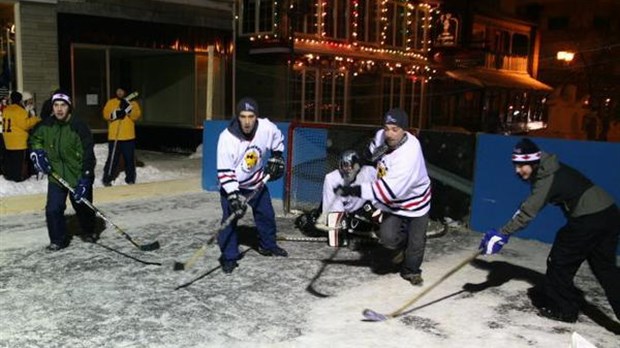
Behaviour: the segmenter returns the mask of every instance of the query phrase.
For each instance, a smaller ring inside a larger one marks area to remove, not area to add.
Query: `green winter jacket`
[[[94,171],[96,160],[94,153],[94,140],[91,132],[86,124],[73,115],[70,115],[66,121],[60,121],[55,117],[50,117],[39,123],[35,128],[29,138],[29,146],[31,150],[41,149],[45,150],[53,172],[58,174],[68,182],[72,187],[76,186],[79,179],[83,177],[94,180]],[[63,186],[50,176],[48,179],[60,186]]]
[[[601,188],[595,185],[591,181],[578,171],[571,167],[559,162],[556,155],[543,152],[541,158],[539,166],[530,181],[531,185],[531,193],[521,205],[518,211],[513,215],[512,219],[501,228],[501,232],[505,234],[511,234],[527,226],[536,216],[541,209],[548,203],[560,206],[566,218],[570,219],[599,212],[614,204],[613,198]]]

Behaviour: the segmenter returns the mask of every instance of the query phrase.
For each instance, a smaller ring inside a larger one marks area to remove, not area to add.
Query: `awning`
[[[527,73],[515,72],[511,71],[482,68],[473,68],[471,69],[463,69],[446,71],[446,75],[457,80],[476,85],[483,88],[490,87],[495,87],[532,90],[551,91],[553,88],[531,77]]]

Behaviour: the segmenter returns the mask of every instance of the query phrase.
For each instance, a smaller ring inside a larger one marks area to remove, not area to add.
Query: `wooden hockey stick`
[[[383,321],[394,318],[398,316],[419,299],[425,295],[448,278],[455,273],[461,269],[475,259],[481,252],[481,250],[477,250],[475,253],[468,257],[450,270],[440,278],[421,292],[417,294],[398,309],[388,314],[382,314],[370,309],[365,309],[362,313],[366,320],[373,321]]]
[[[173,266],[173,270],[177,271],[190,269],[206,252],[207,247],[213,243],[217,238],[220,232],[230,225],[234,221],[241,217],[233,213],[226,219],[222,222],[217,230],[200,248],[195,251],[189,259],[185,262],[180,262],[176,261]],[[247,209],[248,202],[256,196],[262,189],[271,176],[268,174],[263,177],[259,187],[253,191],[251,193],[246,199],[244,205]]]
[[[159,249],[160,245],[158,241],[155,241],[151,243],[143,244],[138,243],[122,229],[114,223],[98,209],[88,200],[82,197],[81,202],[88,206],[92,210],[100,217],[115,228],[117,232],[130,242],[134,246],[143,251],[151,251]],[[67,189],[73,194],[75,193],[74,189],[70,186],[68,182],[58,174],[54,172],[51,172],[50,175],[59,182]]]

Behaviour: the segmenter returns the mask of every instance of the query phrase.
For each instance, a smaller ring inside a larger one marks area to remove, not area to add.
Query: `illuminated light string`
[[[327,64],[338,69],[346,69],[351,68],[356,71],[374,69],[379,65],[384,66],[388,71],[400,71],[410,75],[416,75],[430,80],[435,70],[431,70],[428,66],[423,66],[430,60],[423,54],[431,50],[430,46],[432,40],[423,37],[419,39],[420,48],[412,47],[413,37],[413,14],[417,11],[422,15],[418,17],[419,23],[415,27],[427,33],[431,31],[433,14],[441,14],[438,5],[434,7],[427,3],[419,4],[413,4],[408,0],[395,1],[381,0],[379,12],[380,29],[378,46],[363,45],[359,40],[360,16],[360,0],[352,0],[350,9],[352,18],[350,22],[351,38],[348,42],[336,41],[328,39],[325,25],[326,21],[329,1],[325,0],[318,0],[313,3],[315,20],[314,25],[318,34],[316,37],[288,37],[289,40],[294,40],[296,44],[322,46],[326,49],[336,49],[340,51],[363,52],[380,55],[391,55],[409,58],[416,61],[408,64],[390,62],[378,57],[379,64],[375,63],[374,60],[346,58],[328,55],[320,59],[308,59],[307,55],[295,60],[294,66],[298,67],[317,64]],[[400,6],[404,4],[405,24],[405,43],[403,48],[393,48],[386,44],[388,31],[390,24],[388,17],[389,6]],[[255,35],[250,37],[251,41],[266,41],[277,39],[280,18],[278,10],[278,1],[274,1],[274,20],[273,24],[274,32]],[[289,9],[293,9],[295,5],[291,4]]]

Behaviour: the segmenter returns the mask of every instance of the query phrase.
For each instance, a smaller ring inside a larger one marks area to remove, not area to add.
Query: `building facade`
[[[161,144],[167,141],[166,137],[200,139],[199,131],[204,119],[227,118],[232,108],[230,97],[232,46],[232,1],[171,0],[165,1],[134,0],[130,1],[113,0],[103,1],[23,0],[19,1],[1,1],[0,6],[0,19],[5,32],[2,42],[4,67],[1,81],[5,89],[29,91],[35,95],[39,109],[52,90],[60,87],[69,91],[73,98],[74,112],[87,121],[96,135],[105,135],[107,127],[101,116],[101,110],[107,99],[114,96],[115,89],[120,86],[140,93],[139,101],[143,109],[143,118],[138,125],[138,141],[144,143],[150,141]]]
[[[380,0],[242,0],[238,4],[236,75],[237,93],[255,96],[270,116],[277,119],[332,123],[379,124],[383,114],[391,107],[401,107],[408,112],[412,127],[424,127],[426,122],[426,89],[432,74],[428,60],[433,17],[437,3],[424,1]]]

